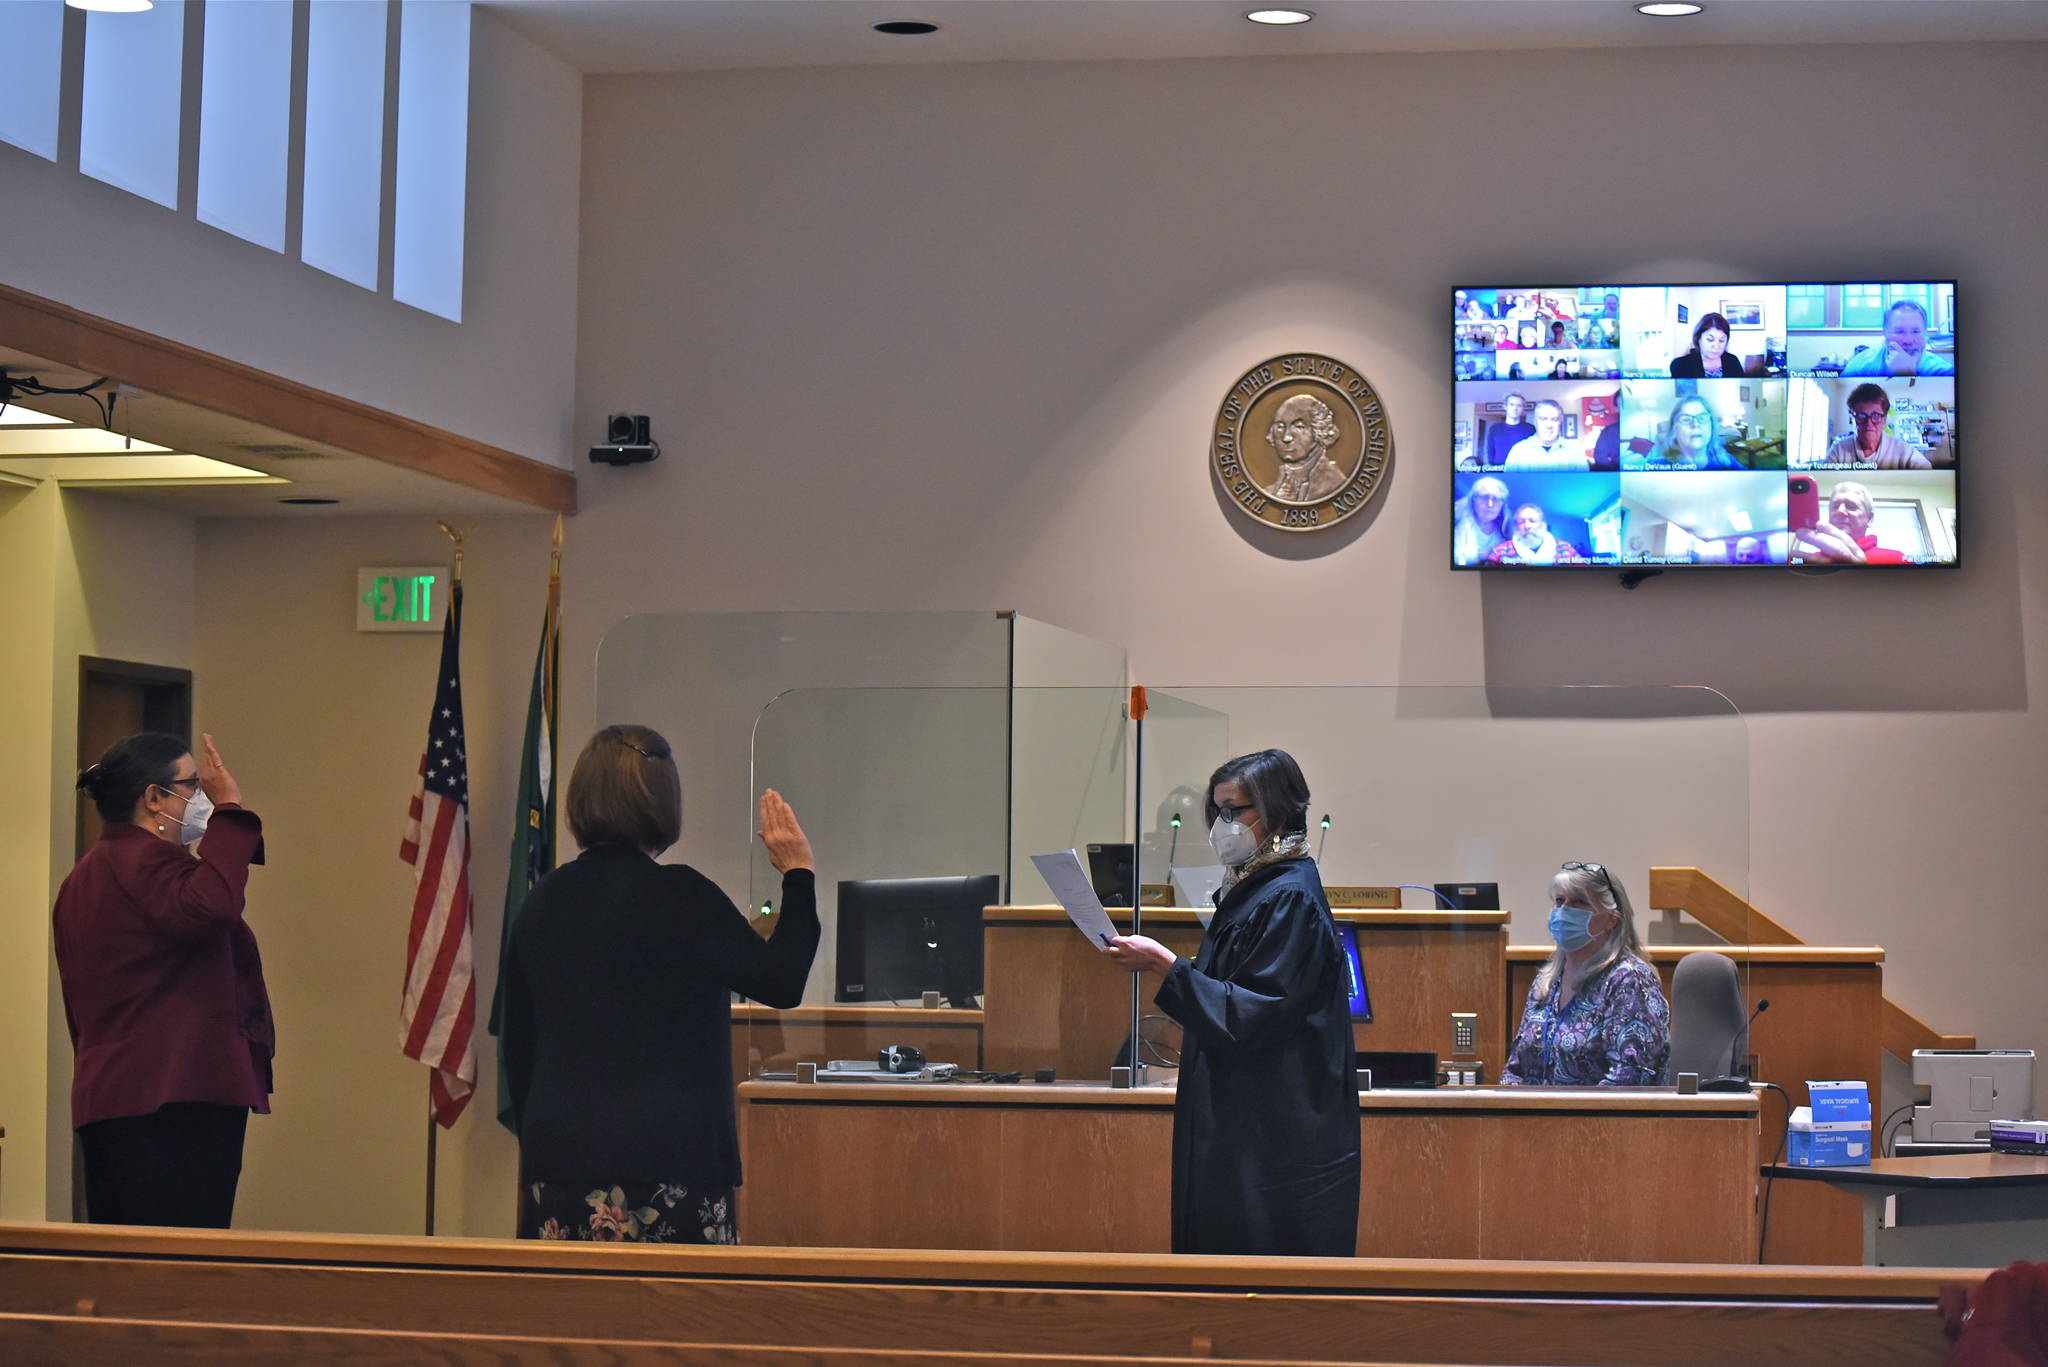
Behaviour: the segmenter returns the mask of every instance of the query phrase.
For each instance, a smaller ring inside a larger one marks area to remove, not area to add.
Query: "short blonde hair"
[[[639,725],[611,725],[597,732],[585,746],[572,771],[568,792],[568,820],[578,846],[621,845],[657,854],[673,845],[680,836],[682,816],[681,783],[669,745],[659,733]]]

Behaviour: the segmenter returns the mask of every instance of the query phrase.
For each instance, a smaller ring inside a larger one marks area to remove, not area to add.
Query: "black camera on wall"
[[[613,414],[608,417],[606,444],[591,447],[588,454],[591,462],[620,466],[647,463],[660,456],[660,445],[652,439],[650,421],[646,415]]]

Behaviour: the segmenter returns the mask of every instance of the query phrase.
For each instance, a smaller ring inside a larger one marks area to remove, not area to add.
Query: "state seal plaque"
[[[1385,411],[1373,386],[1356,370],[1325,356],[1294,352],[1252,367],[1231,387],[1220,408],[1212,432],[1211,466],[1223,490],[1240,509],[1263,523],[1288,531],[1316,531],[1338,524],[1371,502],[1393,461],[1393,446]]]

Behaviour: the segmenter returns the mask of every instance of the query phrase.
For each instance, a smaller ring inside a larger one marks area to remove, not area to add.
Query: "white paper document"
[[[1076,849],[1030,855],[1032,862],[1056,898],[1078,929],[1093,943],[1104,944],[1119,933],[1097,897]]]

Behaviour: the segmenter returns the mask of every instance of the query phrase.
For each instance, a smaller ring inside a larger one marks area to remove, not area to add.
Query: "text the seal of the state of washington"
[[[1315,531],[1338,524],[1371,502],[1393,461],[1393,445],[1385,411],[1372,384],[1352,368],[1326,356],[1293,352],[1252,367],[1233,384],[1220,407],[1212,432],[1211,465],[1224,491],[1245,513],[1269,525],[1289,531]]]

